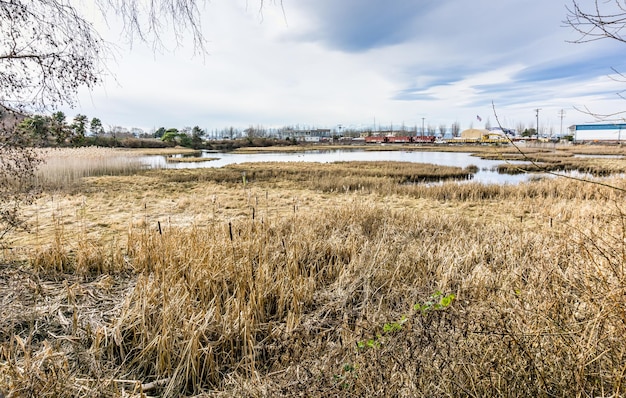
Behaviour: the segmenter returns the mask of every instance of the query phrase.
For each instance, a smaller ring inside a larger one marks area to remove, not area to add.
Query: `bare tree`
[[[608,38],[620,41],[626,43],[626,38],[622,35],[626,27],[626,4],[621,0],[595,0],[592,2],[586,1],[582,7],[581,2],[577,0],[573,0],[571,5],[566,6],[567,12],[565,23],[579,33],[580,37],[572,42],[579,43],[584,43]]]
[[[567,6],[567,16],[565,22],[566,25],[572,28],[579,34],[578,38],[572,41],[574,43],[586,43],[604,39],[612,39],[626,44],[626,38],[623,33],[626,32],[626,3],[622,0],[598,0],[583,2],[576,0],[572,0],[571,4]],[[625,111],[609,114],[600,114],[590,111],[587,107],[578,110],[602,120],[623,120]],[[614,75],[610,77],[619,83],[626,83],[626,75],[613,68]],[[622,90],[616,94],[625,100],[626,98],[623,94],[626,90]]]
[[[439,125],[439,133],[441,137],[444,137],[447,131],[447,125],[442,123],[442,124]]]
[[[458,122],[454,122],[451,126],[451,132],[453,137],[458,137],[460,134],[460,125]]]
[[[72,103],[79,87],[92,87],[100,82],[106,66],[104,61],[111,56],[110,48],[72,0],[0,0],[0,103],[13,108],[45,108]],[[140,0],[95,0],[103,17],[114,15],[123,21],[124,32],[131,45],[136,38],[151,43],[155,49],[163,45],[162,35],[165,30],[174,32],[176,44],[181,44],[183,33],[190,33],[196,53],[205,51],[205,40],[202,34],[198,4],[204,4],[206,0],[154,0],[147,2]]]
[[[99,77],[102,71],[102,57],[105,44],[89,22],[84,19],[74,8],[58,0],[15,0],[13,1],[0,1],[0,103],[15,109],[26,109],[34,107],[40,109],[65,103],[71,103],[79,87],[85,86],[90,88],[99,82]]]

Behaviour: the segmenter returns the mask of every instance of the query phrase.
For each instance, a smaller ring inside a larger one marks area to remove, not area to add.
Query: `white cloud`
[[[80,108],[66,111],[70,116],[78,112],[101,118],[105,124],[145,128],[199,125],[206,128],[237,127],[260,124],[271,126],[302,124],[323,126],[372,124],[375,117],[380,124],[420,124],[423,117],[433,124],[460,122],[464,128],[480,113],[484,118],[492,114],[492,100],[508,123],[534,121],[534,109],[541,106],[546,114],[567,108],[567,123],[587,121],[589,116],[573,111],[573,105],[615,111],[626,104],[610,93],[619,92],[618,84],[606,78],[610,65],[602,72],[602,65],[618,46],[607,41],[581,46],[565,42],[572,33],[561,26],[565,11],[561,4],[548,4],[539,0],[514,0],[498,3],[486,0],[467,2],[461,0],[416,2],[402,1],[383,15],[387,20],[377,22],[375,13],[353,10],[349,7],[363,7],[375,12],[374,0],[364,0],[339,7],[336,2],[320,1],[284,2],[284,7],[267,3],[261,13],[254,2],[217,0],[207,4],[203,21],[208,41],[208,56],[193,58],[189,47],[155,55],[147,45],[135,43],[131,51],[122,48],[116,62],[109,66],[115,76],[91,93],[82,93]],[[119,41],[117,33],[105,32],[109,39]],[[403,26],[394,27],[392,17]]]

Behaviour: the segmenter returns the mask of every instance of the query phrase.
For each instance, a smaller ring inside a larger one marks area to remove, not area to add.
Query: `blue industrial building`
[[[602,143],[615,143],[626,142],[626,123],[606,123],[604,124],[591,124],[575,125],[570,128],[573,134],[573,139],[575,143],[591,143],[595,142]]]

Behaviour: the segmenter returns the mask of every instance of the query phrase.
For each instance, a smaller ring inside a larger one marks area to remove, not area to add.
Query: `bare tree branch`
[[[626,33],[626,3],[622,0],[595,0],[587,5],[578,0],[572,0],[571,5],[566,6],[567,12],[566,18],[564,22],[566,26],[570,27],[579,34],[578,38],[572,41],[574,43],[586,43],[604,39],[612,39],[626,44],[626,38],[623,33]],[[575,107],[578,111],[593,117],[597,120],[610,122],[623,121],[625,120],[626,111],[611,113],[600,113],[594,112],[586,107]],[[626,76],[612,67],[611,68],[615,75],[609,75],[609,78],[620,83],[626,83]],[[626,90],[623,90],[616,93],[619,98],[626,99],[623,94]]]
[[[623,35],[626,24],[626,10],[622,0],[593,0],[593,6],[584,9],[579,0],[573,0],[571,5],[566,6],[567,11],[567,15],[564,23],[579,33],[580,37],[572,42],[577,43],[584,43],[603,39],[607,38],[617,40],[621,42],[626,42],[626,38]]]

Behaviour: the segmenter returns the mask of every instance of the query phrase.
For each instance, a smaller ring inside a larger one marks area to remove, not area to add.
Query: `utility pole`
[[[563,137],[563,121],[565,114],[565,112],[562,108],[559,112],[560,120],[561,121],[560,128],[560,138]]]
[[[535,108],[536,116],[536,129],[537,139],[541,138],[540,137],[539,130],[539,112],[541,109],[542,108],[537,108],[536,110]]]

